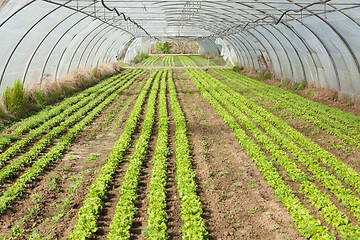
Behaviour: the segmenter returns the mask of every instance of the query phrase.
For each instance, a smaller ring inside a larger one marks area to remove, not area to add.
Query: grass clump
[[[147,53],[141,52],[139,53],[135,56],[135,57],[133,61],[135,65],[136,64],[139,63],[148,58],[149,56]]]
[[[14,122],[31,115],[51,105],[61,101],[65,98],[71,96],[80,91],[88,88],[96,84],[102,80],[121,72],[122,68],[117,63],[111,63],[98,66],[93,69],[80,69],[58,80],[53,81],[45,74],[39,84],[35,84],[31,86],[24,87],[24,85],[20,79],[15,82],[13,86],[8,86],[2,96],[0,103],[0,131],[4,130]]]
[[[23,83],[22,83],[19,78],[15,83],[13,87],[7,87],[4,93],[4,100],[5,106],[9,114],[13,115],[17,119],[23,116],[25,112],[26,106],[26,104],[25,91],[23,87]]]
[[[308,93],[307,91],[307,95],[310,97],[314,97],[316,92],[316,89],[311,89]]]
[[[256,78],[255,76],[255,79],[259,80],[257,81],[261,81],[263,82],[268,79],[273,79],[273,74],[269,72],[264,74],[258,73]]]
[[[262,77],[262,80],[270,79],[274,78],[273,77],[272,73],[269,73],[262,75],[261,79]]]
[[[236,66],[234,66],[232,70],[232,71],[240,73],[244,70],[244,67],[240,66],[242,67]]]
[[[303,80],[302,81],[298,83],[294,83],[292,87],[292,91],[302,91],[306,89],[307,85],[307,81],[305,79]]]

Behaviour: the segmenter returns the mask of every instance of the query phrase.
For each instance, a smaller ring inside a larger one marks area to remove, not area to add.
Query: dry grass
[[[92,69],[80,69],[60,79],[53,81],[49,79],[44,79],[38,84],[34,84],[31,86],[25,86],[25,96],[26,100],[25,105],[26,111],[20,116],[14,116],[9,113],[5,106],[4,102],[0,103],[0,129],[22,118],[33,114],[49,105],[56,103],[73,94],[94,85],[102,80],[118,73],[122,70],[117,63],[108,63]],[[4,97],[1,99],[4,101]]]
[[[289,79],[281,80],[277,79],[275,75],[273,75],[269,78],[271,74],[267,76],[263,74],[259,73],[253,69],[246,68],[240,73],[246,76],[268,84],[282,88],[293,92],[303,97],[332,107],[342,109],[340,110],[351,112],[356,115],[360,116],[360,95],[350,95],[337,90],[331,89],[325,87],[319,88],[312,84],[299,89],[293,88],[298,84],[293,81],[287,80]]]
[[[31,86],[27,86],[26,93],[30,95],[37,91],[40,91],[47,95],[50,93],[55,91],[58,92],[62,91],[64,88],[68,90],[78,91],[86,88],[90,85],[93,85],[100,81],[121,71],[121,69],[117,63],[108,63],[93,69],[86,69],[82,68],[60,79],[53,81],[47,81],[40,84],[36,84]]]

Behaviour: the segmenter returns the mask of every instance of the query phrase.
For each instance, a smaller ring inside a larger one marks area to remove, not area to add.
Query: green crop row
[[[73,140],[109,105],[109,104],[125,89],[121,88],[117,90],[96,107],[89,113],[80,122],[75,125],[72,129],[68,130],[68,133],[60,139],[58,143],[43,157],[34,163],[31,168],[18,178],[14,184],[6,190],[0,198],[0,213],[3,213],[10,204],[17,198],[22,194],[27,184],[37,179],[42,172],[46,169],[54,162],[61,158],[63,155],[69,148]],[[114,86],[114,91],[116,88]]]
[[[247,152],[262,173],[265,180],[267,180],[269,185],[274,188],[276,194],[279,199],[284,205],[286,209],[289,213],[297,228],[305,237],[313,239],[334,239],[329,233],[327,228],[321,225],[320,221],[314,218],[310,211],[304,207],[299,199],[295,195],[292,190],[284,181],[271,161],[261,149],[259,145],[250,137],[246,133],[237,122],[235,118],[212,96],[200,82],[201,80],[202,83],[207,76],[202,76],[195,73],[195,71],[187,70],[187,72],[199,90],[233,131],[240,144]],[[224,106],[229,109],[231,106],[231,102],[223,101]]]
[[[292,180],[304,184],[308,183],[308,178],[302,171],[273,140],[266,136],[255,124],[256,123],[272,136],[283,147],[292,153],[303,163],[307,166],[309,171],[313,173],[316,178],[326,187],[332,191],[340,201],[344,203],[343,205],[353,212],[355,211],[355,216],[358,216],[358,209],[360,205],[359,199],[349,190],[344,187],[341,182],[337,180],[328,172],[317,164],[315,159],[313,159],[306,154],[306,152],[299,148],[290,140],[283,135],[263,118],[246,107],[248,100],[234,91],[230,94],[223,89],[225,89],[230,92],[232,90],[217,80],[208,75],[203,74],[204,79],[207,79],[208,83],[212,79],[214,83],[209,87],[217,90],[219,94],[212,89],[212,93],[224,105],[228,106],[233,115],[236,116],[247,130],[255,136],[258,142],[263,145],[268,152],[272,154],[273,158],[287,171]],[[354,228],[350,224],[347,226],[342,226],[341,230],[343,234],[357,236],[357,232],[360,229]],[[330,209],[335,212],[332,215],[334,222],[343,217],[336,213],[341,211],[334,206]],[[237,108],[229,104],[222,102],[225,101],[219,93],[222,95],[234,104]],[[316,189],[311,192],[319,194],[319,198],[322,196],[320,191]],[[240,112],[238,110],[242,111],[254,121],[253,122]],[[330,213],[323,211],[325,220],[328,215]]]
[[[122,81],[113,86],[104,92],[95,99],[85,106],[80,109],[73,115],[64,121],[61,125],[54,128],[33,147],[30,150],[10,164],[6,166],[0,170],[0,184],[3,184],[5,181],[7,179],[17,172],[17,170],[24,166],[24,165],[29,164],[36,159],[38,155],[48,147],[56,137],[67,131],[69,127],[73,125],[85,116],[90,111],[98,105],[114,91],[119,88],[122,91],[128,88],[138,77],[144,73],[144,70],[138,71],[138,74],[130,75]],[[131,80],[128,79],[131,78]]]
[[[140,136],[135,145],[135,151],[130,159],[130,163],[127,169],[120,191],[120,199],[116,207],[116,211],[111,224],[109,225],[111,230],[107,236],[109,240],[120,239],[130,239],[130,229],[132,225],[133,219],[136,209],[135,204],[138,197],[137,193],[143,162],[145,160],[150,141],[155,120],[156,110],[156,101],[158,93],[159,85],[162,72],[160,71],[156,77],[149,97],[144,122]]]
[[[167,231],[166,195],[167,171],[168,156],[170,154],[168,146],[168,132],[169,134],[168,123],[169,120],[168,115],[166,95],[167,89],[166,81],[167,71],[165,71],[161,81],[161,87],[159,99],[159,130],[153,162],[152,176],[150,183],[149,206],[147,211],[149,216],[148,225],[148,240],[165,240],[169,238]]]
[[[13,141],[21,137],[22,134],[29,131],[29,130],[38,126],[44,123],[50,119],[60,114],[65,110],[66,110],[72,105],[82,100],[89,95],[97,91],[117,79],[121,77],[126,77],[131,72],[126,72],[128,73],[118,75],[100,83],[92,87],[81,92],[75,96],[67,99],[63,101],[60,105],[51,108],[51,109],[47,108],[35,115],[22,121],[16,125],[17,127],[10,133],[1,137],[0,138],[0,153],[6,147],[10,145]]]
[[[329,172],[324,168],[319,165],[316,157],[312,156],[298,146],[288,137],[282,133],[282,129],[290,129],[290,127],[283,121],[260,107],[219,81],[214,79],[221,90],[222,94],[232,101],[235,105],[261,127],[280,145],[293,155],[295,159],[303,164],[322,184],[326,188],[330,190],[343,205],[345,207],[350,211],[354,213],[356,217],[360,220],[360,201],[351,190],[345,188],[342,183],[338,180]],[[290,136],[297,131],[293,129],[293,131],[287,131]],[[276,123],[277,129],[266,120],[270,121],[272,123]],[[208,79],[212,79],[213,78],[207,75]],[[253,111],[246,107],[246,106],[251,107]]]
[[[212,66],[217,66],[210,58],[206,59],[200,56],[191,56],[191,59],[198,63],[199,66],[209,67]]]
[[[0,168],[9,160],[24,149],[27,146],[31,143],[37,140],[41,135],[49,132],[47,137],[42,138],[42,149],[50,144],[52,139],[56,137],[63,132],[58,130],[62,128],[65,132],[67,128],[62,124],[66,125],[71,124],[70,118],[71,119],[75,118],[71,116],[67,123],[63,123],[55,129],[50,130],[55,126],[64,121],[64,119],[73,113],[77,111],[94,99],[100,94],[108,89],[113,86],[118,84],[123,79],[123,84],[130,78],[135,74],[130,74],[114,80],[97,91],[85,97],[80,101],[76,104],[70,106],[61,113],[46,122],[37,128],[30,130],[29,134],[25,137],[18,141],[14,143],[4,152],[0,154]],[[86,108],[88,112],[91,108]],[[75,114],[79,115],[79,111]],[[48,143],[44,145],[45,141]],[[102,95],[104,99],[104,94],[102,94]]]
[[[100,213],[101,213],[103,206],[103,201],[106,195],[108,187],[112,182],[113,176],[120,162],[124,161],[123,157],[125,153],[129,148],[131,144],[131,138],[137,127],[145,100],[157,72],[154,72],[148,79],[139,96],[128,119],[124,130],[119,139],[114,147],[112,152],[108,158],[105,165],[101,169],[98,177],[92,185],[89,193],[78,213],[78,220],[70,236],[70,239],[87,239],[91,237],[91,235],[97,231],[97,226],[96,222]]]
[[[184,67],[197,67],[197,65],[193,60],[186,56],[178,56],[179,59],[181,63]]]
[[[346,126],[360,131],[360,124],[359,117],[350,112],[343,111],[339,109],[330,107],[326,105],[309,100],[298,95],[277,87],[271,86],[270,91],[278,93],[285,96],[286,99],[291,102],[302,105],[302,106],[310,111],[314,111],[320,116],[326,116],[330,117],[331,121],[335,123],[336,122],[341,122]],[[266,87],[266,84],[258,82],[262,85]],[[251,78],[244,77],[249,80],[251,80]],[[238,76],[242,76],[239,73]]]
[[[249,107],[253,108],[258,114],[262,116],[280,130],[284,132],[290,139],[301,146],[310,153],[313,158],[319,160],[326,165],[330,167],[333,172],[336,173],[337,177],[345,182],[356,190],[356,192],[360,193],[360,175],[353,169],[337,158],[332,154],[323,149],[317,144],[294,129],[292,128],[283,121],[270,113],[266,110],[260,107],[253,103],[249,102],[243,102],[246,103],[250,103]],[[297,149],[296,147],[292,149]]]
[[[355,147],[360,148],[360,133],[356,130],[333,119],[326,114],[321,114],[316,112],[311,108],[304,110],[304,101],[301,100],[303,99],[293,100],[289,98],[292,96],[288,96],[284,94],[273,91],[269,91],[269,86],[268,87],[261,85],[258,81],[252,80],[252,81],[242,78],[240,82],[238,78],[228,71],[218,71],[218,73],[224,76],[232,82],[239,86],[240,86],[256,96],[261,96],[265,100],[275,105],[275,107],[270,107],[277,110],[284,109],[293,115],[297,116],[301,119],[309,122],[314,125],[319,127],[334,136],[348,144]]]
[[[141,62],[142,65],[145,66],[153,66],[155,62],[160,58],[156,56],[151,56],[153,57],[150,57]]]
[[[359,134],[360,126],[360,118],[350,113],[340,111],[341,110],[328,107],[328,106],[319,104],[303,98],[297,95],[279,88],[268,85],[227,70],[214,71],[220,75],[225,77],[237,85],[245,89],[256,96],[266,97],[264,99],[274,104],[276,109],[284,109],[290,112],[290,113],[323,129],[330,134],[335,136],[347,143],[353,146],[359,147],[360,133]]]
[[[175,66],[174,57],[172,56],[165,56],[162,60],[162,66]]]
[[[306,196],[308,198],[312,205],[316,207],[322,216],[323,216],[327,223],[331,224],[335,229],[340,231],[343,238],[346,239],[360,239],[360,228],[357,226],[353,226],[350,219],[334,205],[329,196],[322,192],[316,187],[314,183],[307,181],[302,183],[299,192]]]
[[[172,70],[169,70],[168,81],[169,90],[171,105],[174,115],[174,119],[176,127],[175,134],[176,164],[177,185],[179,194],[181,199],[181,217],[184,222],[184,225],[182,229],[183,239],[208,239],[208,233],[206,229],[205,223],[202,217],[203,212],[202,209],[202,205],[199,197],[197,194],[197,186],[195,180],[195,174],[192,167],[189,141],[187,135],[187,130],[186,119],[182,111],[180,103],[178,99],[175,85],[172,76]]]

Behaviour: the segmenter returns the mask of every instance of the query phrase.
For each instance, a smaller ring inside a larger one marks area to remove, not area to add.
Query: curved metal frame
[[[104,41],[99,45],[99,46],[95,52],[94,54],[94,58],[92,60],[91,65],[93,66],[94,59],[98,52],[101,48],[103,45],[104,44],[108,43],[108,40]],[[115,41],[116,43],[116,40],[115,40],[109,45],[112,46]],[[109,39],[109,36],[107,36],[106,39]],[[98,61],[99,63],[100,58],[99,57]],[[88,57],[89,59],[90,55],[90,53]],[[98,62],[96,65],[99,65]],[[86,60],[86,62],[85,65],[87,62]]]
[[[347,48],[350,53],[357,68],[359,73],[360,73],[360,64],[355,54],[350,45],[342,35],[327,21],[326,21],[316,14],[315,15],[315,16],[332,29],[336,35],[340,38]],[[357,23],[354,19],[350,17],[346,14],[342,13],[343,15],[347,17],[356,24],[360,27],[360,23]],[[311,10],[308,11],[312,12]]]
[[[48,16],[52,13],[61,8],[62,7],[56,7],[42,17],[31,26],[25,33],[17,43],[7,60],[2,72],[0,79],[0,84],[1,84],[6,70],[9,63],[18,47],[22,42],[26,36],[30,33],[33,28]],[[69,0],[68,2],[70,2]]]
[[[24,73],[23,78],[22,78],[24,83],[26,82],[26,78],[28,71],[29,68],[33,59],[37,52],[40,47],[50,34],[59,26],[71,17],[74,16],[75,16],[76,13],[75,12],[68,15],[68,16],[64,18],[59,22],[52,28],[51,29],[43,38],[33,52],[29,60]]]
[[[341,89],[340,79],[339,77],[338,68],[336,67],[336,63],[326,44],[324,42],[313,30],[306,26],[305,27],[312,35],[316,37],[316,38],[321,44],[321,45],[325,50],[327,55],[328,55],[331,62],[332,63],[334,72],[335,72],[336,78],[338,82],[338,88]]]
[[[281,62],[278,54],[276,50],[269,40],[266,37],[265,38],[263,34],[258,31],[254,29],[251,29],[254,31],[258,33],[268,44],[271,48],[275,56],[276,56],[276,60],[277,60],[280,71],[280,75],[282,76],[284,75],[283,70],[281,66]],[[269,51],[267,51],[269,54],[270,59],[271,57],[272,54],[269,53]],[[263,42],[257,37],[254,38],[259,39],[260,42]],[[254,36],[255,36],[253,32],[252,34]],[[265,49],[267,48],[264,45]],[[249,31],[248,31],[248,32],[252,33]]]
[[[107,56],[107,52],[109,51],[112,52],[112,51],[115,47],[117,45],[116,42],[118,41],[114,40],[110,45],[111,46],[107,48],[107,50],[103,55],[103,56]],[[99,62],[101,57],[99,57],[97,61],[96,65],[99,65]],[[101,62],[105,62],[105,57],[103,57],[103,61]],[[93,62],[92,63],[93,65]]]
[[[273,32],[262,26],[260,26],[266,29],[270,34],[272,36],[275,38],[283,50],[284,53],[285,51],[285,54],[289,63],[292,77],[294,80],[294,71],[291,60],[290,59],[289,55],[286,49],[283,44],[279,39]]]
[[[327,21],[322,14],[321,10],[315,10],[310,7],[317,3],[306,3],[295,0],[282,1],[280,6],[278,1],[267,1],[249,0],[239,2],[235,1],[217,0],[201,1],[195,6],[179,1],[146,0],[141,2],[138,6],[147,4],[158,11],[149,13],[143,16],[132,10],[128,12],[126,8],[138,10],[137,5],[130,6],[133,1],[127,0],[118,2],[113,1],[110,9],[120,7],[126,16],[130,17],[150,35],[156,37],[153,33],[160,35],[164,27],[169,26],[168,34],[174,34],[168,38],[172,40],[188,38],[195,39],[200,36],[207,37],[218,36],[224,39],[232,46],[239,61],[244,64],[255,68],[259,65],[257,55],[265,51],[272,62],[272,69],[282,76],[286,73],[293,78],[298,78],[301,74],[294,65],[294,61],[301,65],[303,77],[311,76],[322,80],[319,67],[332,68],[333,73],[325,72],[325,76],[331,76],[331,82],[335,88],[342,89],[342,83],[347,80],[341,75],[340,68],[343,64],[352,66],[352,70],[344,70],[351,73],[352,83],[360,73],[360,60],[356,50],[350,43],[339,26]],[[124,47],[123,43],[129,38],[141,35],[141,30],[133,28],[123,21],[114,18],[104,8],[104,15],[97,9],[104,1],[92,1],[84,2],[80,8],[74,5],[71,0],[40,0],[48,5],[54,4],[44,13],[39,13],[39,18],[33,20],[16,41],[6,53],[0,79],[0,87],[9,70],[14,71],[8,66],[14,61],[16,53],[24,48],[23,43],[32,32],[36,26],[61,9],[69,9],[73,11],[49,26],[48,30],[29,51],[22,74],[22,80],[25,84],[33,68],[34,63],[49,37],[69,19],[76,14],[85,14],[82,18],[63,29],[64,33],[54,41],[53,47],[46,45],[46,49],[51,48],[43,63],[40,78],[43,76],[50,60],[55,62],[54,67],[55,79],[60,74],[69,73],[73,64],[78,68],[83,64],[104,62],[118,46]],[[316,27],[309,24],[303,23],[298,12],[305,7],[305,18],[311,17],[325,25],[349,56],[345,60],[337,59],[334,53],[334,47]],[[333,7],[326,12],[337,12],[356,26],[360,27],[360,23],[345,10],[360,6],[360,4],[333,2],[327,0],[326,4]],[[89,17],[100,24],[82,29],[83,35],[72,32],[72,39],[67,39],[72,46],[61,46],[58,50],[59,43],[68,36],[69,32]],[[0,23],[0,28],[11,21],[16,21],[16,16],[29,7],[35,7],[34,3],[39,0],[30,0],[8,15],[5,20]],[[322,53],[318,59],[313,53],[303,54],[303,49],[312,52],[311,46],[302,38],[301,33],[312,37],[316,43],[316,49]],[[161,13],[156,23],[161,24],[160,31],[156,29],[156,25],[148,25],[148,17],[158,17],[155,13]],[[317,75],[306,69],[307,64],[315,67]],[[281,66],[281,61],[286,58],[290,69]],[[204,47],[213,49],[212,42],[204,41]],[[111,38],[114,34],[119,35],[123,34],[125,38],[115,39]],[[283,22],[283,16],[291,17],[288,23]],[[284,4],[296,6],[296,10],[288,8]],[[284,33],[277,23],[286,28]],[[181,32],[177,31],[177,27],[184,27]],[[166,39],[167,35],[157,36]],[[294,36],[297,43],[291,41]],[[59,59],[51,58],[59,55]],[[70,60],[63,63],[65,58]],[[300,28],[297,24],[304,24]],[[79,53],[84,47],[86,50]],[[268,26],[273,22],[272,28]],[[287,30],[291,35],[286,34]]]
[[[308,43],[307,45],[303,38],[301,38],[300,34],[299,36],[297,32],[292,29],[287,25],[285,24],[281,25],[285,27],[290,30],[288,31],[290,32],[297,36],[297,40],[298,38],[302,44],[306,48],[308,53],[310,53],[309,55],[311,58],[316,70],[317,77],[319,77],[318,67],[315,60],[313,55],[311,54],[312,50],[310,49]],[[305,68],[304,71],[306,73]],[[277,31],[281,32],[280,30]],[[306,74],[304,75],[306,76]],[[289,40],[290,42],[290,39]]]
[[[224,38],[226,42],[230,45],[234,52],[238,62],[241,62],[238,60],[243,58],[243,57],[238,51],[238,47],[236,45],[233,41],[234,40],[230,39],[229,40],[230,36],[225,36]],[[245,61],[243,60],[242,60],[243,62]]]
[[[291,41],[287,37],[284,33],[279,30],[276,26],[273,26],[279,34],[279,36],[281,35],[284,39],[288,41],[288,42],[294,50],[301,65],[301,69],[303,77],[306,78],[305,68],[303,62],[303,61],[298,51]],[[293,78],[296,79],[294,75],[294,67],[293,70]],[[267,28],[266,26],[262,26],[262,27]],[[290,56],[287,53],[288,57]],[[269,29],[267,30],[271,32]],[[291,59],[290,62],[292,62]],[[275,37],[275,34],[274,35]]]
[[[75,49],[72,54],[69,62],[68,63],[67,74],[69,74],[71,65],[74,57],[76,53],[82,44],[87,38],[87,37],[100,27],[105,27],[102,29],[104,29],[107,27],[103,24],[99,24],[98,26],[94,28],[83,38]],[[60,63],[62,59],[63,58],[60,58],[58,68],[60,64]],[[56,76],[58,76],[58,69],[56,72]]]
[[[94,45],[90,50],[88,54],[90,54],[93,48],[99,40],[111,31],[114,30],[111,28],[107,29],[108,27],[105,27],[105,28],[97,33],[97,34],[92,37],[86,46],[85,47],[83,52],[82,50],[81,58],[80,56],[78,64],[76,68],[78,69],[81,64],[81,63],[83,60],[84,55],[86,51],[93,42],[94,41],[95,41]],[[95,39],[99,36],[99,39],[96,42]],[[101,33],[106,30],[104,29],[106,29],[108,30],[104,33]],[[85,65],[86,67],[86,63],[85,61]],[[100,37],[99,34],[100,34],[101,34]],[[75,53],[74,54],[75,56]],[[70,68],[70,65],[69,66]]]
[[[238,52],[238,54],[242,55],[243,55],[243,59],[245,67],[247,65],[249,66],[254,65],[253,59],[251,57],[249,51],[243,42],[239,39],[233,36],[229,36],[227,37],[233,40],[232,42],[236,43],[236,45],[242,49],[243,53],[243,54],[240,53],[242,52]],[[250,63],[253,62],[253,64]]]
[[[106,41],[104,41],[100,44],[99,45],[94,53],[94,57],[92,59],[91,65],[93,65],[94,60],[97,55],[99,51],[103,46],[103,45],[107,45],[105,44],[109,42],[108,41],[107,39],[109,39],[108,35],[106,38],[106,40]],[[115,40],[111,42],[110,46],[113,46],[114,43],[116,43],[116,40]],[[86,61],[86,65],[87,63],[88,59],[89,61],[90,53]],[[96,65],[98,65],[98,64],[100,57],[98,57],[98,60]]]
[[[42,69],[41,74],[40,76],[44,75],[45,70],[48,62],[50,58],[52,55],[52,53],[55,49],[59,43],[63,38],[71,29],[84,20],[88,18],[88,16],[85,16],[82,18],[74,24],[64,32],[61,36],[56,42],[47,56]],[[65,50],[67,48],[64,48],[64,52]],[[55,74],[55,78],[56,80],[56,76]]]

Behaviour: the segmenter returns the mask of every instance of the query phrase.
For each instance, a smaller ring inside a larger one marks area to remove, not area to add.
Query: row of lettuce
[[[110,225],[110,230],[107,239],[130,239],[130,232],[136,210],[135,204],[138,197],[138,186],[143,163],[148,154],[148,147],[153,131],[156,114],[156,103],[158,97],[159,107],[159,120],[158,135],[153,162],[152,176],[150,184],[149,204],[148,211],[149,216],[148,225],[148,239],[168,239],[167,227],[166,196],[167,165],[169,153],[168,141],[168,110],[166,97],[168,84],[171,105],[176,126],[176,140],[175,144],[176,152],[177,184],[181,202],[181,216],[184,222],[182,230],[183,239],[206,239],[208,234],[205,227],[205,223],[202,217],[202,206],[199,197],[196,193],[196,184],[193,171],[191,166],[190,147],[187,134],[186,120],[180,106],[172,76],[172,70],[163,70],[153,72],[139,96],[129,117],[125,128],[106,163],[101,169],[98,177],[92,185],[89,193],[78,213],[78,220],[69,239],[89,239],[98,231],[97,221],[102,210],[107,192],[112,183],[118,164],[124,160],[124,154],[131,145],[131,139],[140,120],[140,115],[148,97],[145,115],[139,139],[135,143],[135,151],[131,157],[120,191],[120,198],[116,207],[115,214]]]
[[[167,163],[170,152],[168,146],[168,125],[167,86],[168,86],[176,127],[176,160],[178,180],[178,187],[182,203],[182,217],[184,224],[182,231],[184,239],[206,239],[208,235],[202,215],[202,206],[199,198],[196,193],[196,183],[191,165],[190,146],[187,136],[186,121],[181,109],[172,77],[173,71],[162,70],[153,72],[146,82],[134,105],[130,116],[127,120],[124,130],[93,184],[87,197],[78,213],[78,220],[70,236],[71,239],[88,239],[98,230],[97,221],[104,205],[104,200],[111,185],[116,171],[120,162],[124,161],[124,156],[132,144],[132,137],[139,124],[143,108],[147,104],[145,115],[140,137],[135,144],[135,153],[131,156],[125,177],[120,190],[120,199],[116,207],[116,212],[110,226],[111,230],[107,237],[111,239],[129,239],[134,215],[136,211],[135,205],[137,198],[138,185],[143,163],[147,155],[147,151],[153,131],[156,114],[156,105],[159,94],[159,129],[150,186],[150,202],[148,210],[149,217],[148,226],[150,239],[168,239],[167,228],[166,197]],[[0,185],[19,171],[22,167],[27,166],[28,170],[17,178],[12,186],[8,187],[0,197],[0,214],[3,214],[10,204],[22,195],[28,183],[35,181],[53,163],[61,159],[75,138],[120,95],[123,91],[131,86],[140,76],[144,74],[145,70],[131,70],[126,73],[107,80],[73,97],[66,100],[61,104],[23,121],[1,138],[0,171]],[[53,144],[56,138],[56,143],[42,158],[41,154]],[[26,147],[31,145],[30,149],[24,153]],[[18,158],[13,157],[20,154]]]
[[[196,62],[198,66],[208,67],[212,67],[217,66],[210,57],[206,58],[203,58],[205,57],[194,55],[196,56],[191,56],[191,59]]]
[[[0,138],[0,153],[8,146],[14,141],[18,139],[25,133],[45,123],[49,129],[63,119],[58,117],[50,123],[47,123],[49,120],[61,114],[65,114],[62,116],[67,116],[75,111],[74,104],[79,104],[78,107],[84,106],[87,103],[88,99],[92,99],[94,98],[92,94],[97,94],[99,90],[105,91],[104,87],[106,87],[111,83],[113,86],[113,81],[118,81],[129,76],[131,73],[131,71],[123,75],[114,77],[100,83],[80,93],[73,97],[65,99],[61,104],[50,109],[46,109],[37,114],[18,123],[11,128],[15,128],[12,132],[1,137]],[[88,96],[92,95],[92,98]],[[78,103],[82,101],[84,103]],[[69,109],[70,106],[73,109]]]
[[[144,69],[134,72],[128,73],[110,80],[105,84],[101,84],[100,87],[94,87],[95,91],[92,99],[87,99],[88,103],[78,109],[73,115],[66,117],[60,113],[57,115],[63,117],[62,122],[52,128],[48,128],[45,135],[33,146],[24,154],[19,157],[14,159],[8,158],[9,162],[4,161],[0,172],[1,185],[7,179],[18,171],[22,166],[29,166],[28,170],[17,178],[13,184],[2,192],[0,199],[0,215],[4,212],[10,204],[20,196],[26,188],[28,183],[35,181],[50,165],[60,159],[69,148],[74,139],[93,122],[95,118],[99,116],[121,93],[136,81],[139,76],[144,73]],[[51,117],[48,121],[44,121],[43,125],[37,124],[32,124],[33,129],[28,129],[29,134],[15,142],[12,146],[18,146],[17,143],[21,142],[38,129],[49,122],[53,122]],[[56,137],[57,139],[56,144],[45,154],[41,158],[39,155],[43,152],[51,145]],[[9,157],[9,152],[16,151],[11,146],[1,154],[1,157],[5,156]],[[63,112],[78,105],[74,100],[74,105],[63,108]],[[34,118],[27,120],[39,119],[35,116]],[[66,100],[63,104],[68,104]],[[82,102],[80,98],[78,103]],[[79,96],[83,95],[80,92]],[[52,117],[57,119],[57,116]],[[18,130],[16,128],[13,132]],[[33,141],[38,140],[35,138]]]
[[[176,67],[175,66],[174,56],[165,56],[164,58],[163,56],[162,62],[162,66]]]
[[[179,58],[178,56],[179,60],[181,63],[183,67],[197,67],[197,65],[192,59],[187,56],[179,56]]]
[[[16,173],[19,169],[25,165],[31,164],[43,151],[53,143],[53,140],[59,137],[63,134],[77,122],[83,118],[93,109],[101,103],[113,92],[120,87],[121,91],[117,95],[119,94],[130,85],[144,72],[140,71],[137,73],[126,74],[118,79],[114,79],[106,85],[100,88],[95,92],[84,98],[76,104],[69,106],[62,112],[47,121],[41,125],[32,129],[27,129],[28,134],[15,142],[2,153],[0,155],[0,184],[2,184],[10,177]],[[36,142],[34,146],[31,147],[31,149],[21,156],[8,164],[16,155],[23,151],[25,147],[33,143]],[[38,138],[42,136],[40,140]]]
[[[306,237],[313,239],[334,239],[328,228],[322,225],[320,221],[313,216],[296,195],[294,191],[299,190],[311,205],[316,208],[325,221],[335,229],[340,231],[341,235],[346,239],[358,239],[360,235],[359,227],[351,223],[349,217],[337,207],[328,193],[321,189],[326,189],[333,194],[338,201],[359,220],[359,208],[360,200],[351,189],[359,193],[359,174],[330,153],[324,150],[314,142],[304,136],[292,128],[285,122],[223,83],[217,79],[201,70],[186,70],[200,91],[234,132],[241,145],[259,168],[269,185],[274,188],[276,194],[291,216],[300,232]],[[289,176],[296,189],[291,188],[287,181],[285,176]],[[315,178],[322,187],[314,183]],[[217,73],[226,71],[213,71]],[[336,178],[343,180],[345,184]],[[331,173],[335,172],[336,176]]]
[[[177,66],[178,67],[213,67],[217,66],[210,57],[206,58],[205,57],[196,55],[192,56],[186,56],[182,55],[178,56],[172,56],[171,55],[162,57],[156,56],[151,56],[141,62],[141,65],[146,66],[156,66],[173,67]]]
[[[152,56],[147,58],[141,62],[141,65],[146,66],[154,66],[156,61],[160,58],[157,56]]]
[[[272,110],[286,112],[317,127],[336,137],[350,146],[360,149],[360,122],[358,117],[351,113],[342,111],[338,109],[329,107],[301,97],[288,91],[272,86],[266,84],[227,70],[214,70],[213,72],[218,76],[222,76],[235,87],[244,90],[243,93],[249,98],[253,100],[258,99],[258,102],[262,102],[264,107]],[[270,104],[265,104],[264,102],[268,102]]]

